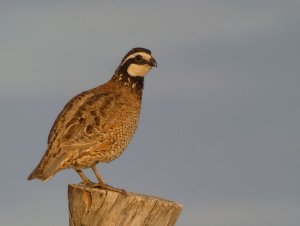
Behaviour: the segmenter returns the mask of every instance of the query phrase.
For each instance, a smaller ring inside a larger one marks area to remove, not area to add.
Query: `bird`
[[[29,176],[28,180],[38,179],[43,181],[47,181],[56,175],[61,170],[72,168],[78,173],[82,180],[83,184],[109,190],[120,192],[124,191],[107,184],[95,166],[99,163],[109,163],[121,155],[127,147],[132,139],[138,126],[141,111],[142,97],[144,86],[144,77],[153,67],[157,67],[157,63],[150,50],[141,47],[137,47],[130,50],[122,59],[110,80],[103,84],[83,92],[72,98],[64,107],[57,117],[49,133],[46,151],[39,163]],[[98,183],[94,183],[84,174],[83,169],[91,168],[96,176]]]

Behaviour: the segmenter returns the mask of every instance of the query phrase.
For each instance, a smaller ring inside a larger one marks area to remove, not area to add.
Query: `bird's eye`
[[[143,59],[141,55],[137,55],[135,58],[135,60],[139,62],[140,61]]]

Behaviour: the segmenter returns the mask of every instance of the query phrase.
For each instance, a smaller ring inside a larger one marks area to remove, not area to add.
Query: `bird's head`
[[[152,67],[157,67],[157,63],[156,61],[151,54],[151,51],[147,49],[143,48],[134,48],[128,52],[123,58],[116,72],[122,74],[126,74],[133,77],[143,77],[150,71]]]

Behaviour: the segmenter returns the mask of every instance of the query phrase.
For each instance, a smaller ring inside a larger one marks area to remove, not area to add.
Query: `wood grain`
[[[161,198],[128,192],[124,195],[117,192],[109,191],[96,188],[91,188],[84,185],[69,185],[68,189],[69,207],[69,225],[72,226],[170,226],[175,225],[176,221],[180,214],[182,207],[182,205],[176,202],[166,200]]]

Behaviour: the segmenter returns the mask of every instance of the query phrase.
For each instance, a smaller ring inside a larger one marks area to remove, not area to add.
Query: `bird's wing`
[[[49,147],[52,143],[56,143],[55,147],[72,147],[85,148],[93,146],[102,141],[103,143],[111,134],[116,132],[116,128],[120,127],[121,121],[117,120],[117,115],[121,113],[122,107],[125,103],[124,98],[120,94],[113,92],[105,92],[95,93],[85,92],[73,98],[66,106],[55,122],[53,127],[49,136]]]

